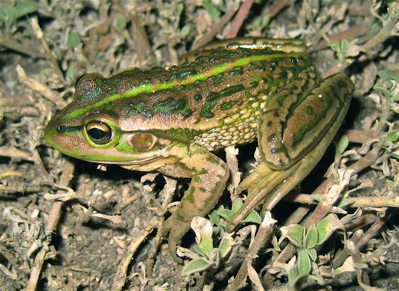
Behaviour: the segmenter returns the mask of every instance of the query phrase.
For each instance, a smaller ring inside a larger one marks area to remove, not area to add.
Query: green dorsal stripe
[[[122,98],[128,98],[136,96],[143,93],[154,94],[159,91],[164,90],[170,90],[175,88],[178,86],[185,86],[190,85],[197,81],[204,81],[212,77],[237,67],[247,65],[253,61],[268,61],[272,60],[274,61],[282,58],[291,57],[297,57],[302,55],[299,53],[293,53],[285,54],[277,53],[275,54],[269,54],[265,55],[263,54],[247,56],[239,59],[234,62],[226,62],[218,65],[207,71],[208,72],[194,74],[181,79],[182,80],[176,79],[157,85],[151,84],[144,84],[136,86],[129,91],[123,94],[115,94],[101,100],[85,107],[76,109],[69,113],[63,116],[62,120],[74,118],[84,113],[95,109],[103,105]]]

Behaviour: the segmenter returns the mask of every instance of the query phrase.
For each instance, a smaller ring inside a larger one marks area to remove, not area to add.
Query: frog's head
[[[131,114],[132,106],[126,98],[120,98],[120,93],[115,94],[115,89],[101,76],[97,74],[84,75],[77,83],[74,100],[51,119],[44,132],[45,139],[53,147],[65,154],[83,160],[108,164],[118,164],[122,166],[128,166],[132,169],[144,171],[154,170],[160,167],[177,162],[187,155],[187,145],[179,139],[170,138],[166,129],[153,128],[154,121],[147,118],[142,114]]]

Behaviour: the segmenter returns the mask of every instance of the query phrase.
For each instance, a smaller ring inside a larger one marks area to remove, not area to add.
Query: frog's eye
[[[131,143],[132,147],[139,151],[145,151],[149,150],[153,147],[157,140],[157,138],[155,135],[148,133],[135,133],[132,137],[131,139]]]
[[[98,145],[103,145],[108,143],[112,140],[113,134],[113,129],[108,125],[102,121],[91,121],[86,124],[86,125],[85,129],[88,137],[92,142]]]

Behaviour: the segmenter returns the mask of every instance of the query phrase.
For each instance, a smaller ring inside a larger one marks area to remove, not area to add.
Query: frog
[[[248,190],[248,195],[243,206],[227,224],[227,231],[232,231],[253,208],[263,202],[269,210],[306,177],[319,161],[339,129],[347,113],[354,90],[354,84],[348,76],[341,72],[322,78],[313,61],[304,42],[300,40],[244,37],[219,41],[194,50],[183,55],[181,64],[168,67],[154,67],[150,69],[130,68],[105,78],[100,73],[89,73],[82,76],[76,81],[74,99],[50,120],[44,131],[44,136],[48,144],[63,153],[74,158],[102,164],[115,164],[129,170],[149,172],[154,171],[176,178],[191,178],[190,183],[178,206],[165,221],[162,232],[168,239],[169,250],[174,260],[181,263],[182,259],[175,254],[181,238],[187,233],[194,216],[204,217],[216,206],[228,183],[230,172],[228,165],[217,153],[227,147],[240,145],[257,141],[262,163],[239,185],[239,191]]]

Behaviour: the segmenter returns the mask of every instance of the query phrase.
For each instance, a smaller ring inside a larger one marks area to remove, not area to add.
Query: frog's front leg
[[[191,221],[196,216],[205,216],[214,208],[223,192],[230,174],[227,164],[216,156],[208,151],[196,145],[191,145],[187,156],[175,164],[159,168],[158,171],[164,174],[175,177],[191,177],[192,179],[188,189],[185,193],[178,207],[166,221],[164,226],[163,233],[165,235],[169,233],[168,244],[171,255],[176,262],[181,263],[181,259],[176,256],[176,248],[179,241],[190,228]]]

